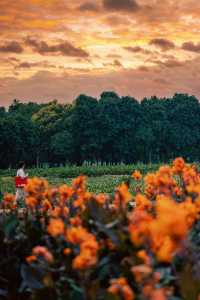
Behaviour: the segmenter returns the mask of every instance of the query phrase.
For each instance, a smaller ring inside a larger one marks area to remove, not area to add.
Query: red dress
[[[15,187],[18,188],[24,188],[26,186],[28,178],[26,177],[24,178],[17,176],[15,178]]]

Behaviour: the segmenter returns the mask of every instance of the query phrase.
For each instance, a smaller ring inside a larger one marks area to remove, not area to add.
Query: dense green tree
[[[85,95],[81,95],[75,100],[73,109],[72,120],[72,128],[71,128],[73,143],[73,161],[78,164],[81,164],[84,160],[89,161],[94,161],[98,160],[99,156],[99,146],[98,123],[98,103],[96,99]]]
[[[42,108],[32,115],[32,120],[38,130],[38,138],[37,157],[36,161],[38,166],[41,162],[49,162],[54,161],[53,156],[51,150],[52,150],[51,145],[52,136],[56,135],[58,133],[63,130],[63,125],[66,121],[66,114],[68,117],[69,111],[68,113],[69,109],[68,107],[58,103],[56,99],[46,105],[42,107]]]
[[[32,122],[26,118],[20,115],[14,116],[9,115],[8,117],[0,119],[0,157],[1,167],[13,167],[17,165],[19,161],[24,160],[31,166],[34,162],[35,158],[35,154],[37,143],[36,144],[37,139],[37,135],[36,128]]]
[[[25,160],[29,166],[47,163],[51,165],[68,163],[81,164],[85,161],[95,162],[97,161],[113,163],[152,162],[165,162],[178,156],[182,156],[189,161],[199,160],[200,154],[200,104],[197,98],[184,94],[176,94],[170,98],[160,98],[156,97],[146,98],[139,102],[131,97],[121,97],[114,92],[103,92],[98,100],[86,95],[81,95],[71,104],[61,104],[55,100],[45,104],[40,104],[32,102],[23,103],[15,99],[8,109],[0,106],[0,168],[15,167],[20,160]]]
[[[10,104],[9,111],[8,109],[9,114],[19,114],[25,116],[23,117],[31,118],[32,115],[41,109],[41,108],[45,106],[45,104],[40,104],[33,102],[23,103],[18,100],[15,99],[11,105]]]
[[[56,163],[62,164],[69,163],[72,161],[73,155],[73,139],[70,131],[68,130],[63,130],[63,131],[56,133],[51,139],[51,143],[50,145],[53,156],[53,161]]]
[[[2,118],[6,116],[6,111],[4,107],[0,107],[0,118]]]

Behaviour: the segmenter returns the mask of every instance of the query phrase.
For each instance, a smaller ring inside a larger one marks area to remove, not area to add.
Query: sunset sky
[[[157,95],[162,96],[169,96],[176,92],[185,92],[200,97],[200,1],[192,0],[72,0],[0,0],[0,105],[8,105],[15,98],[25,101],[35,101],[44,102],[55,99],[64,102],[70,102],[81,93],[98,97],[103,90],[113,90],[122,95],[130,95],[140,99],[145,96]]]

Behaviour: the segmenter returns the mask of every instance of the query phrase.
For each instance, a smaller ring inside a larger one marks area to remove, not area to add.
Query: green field
[[[118,185],[124,181],[125,181],[131,176],[125,175],[103,175],[105,176],[89,177],[87,179],[87,186],[89,191],[96,193],[109,193],[109,194],[113,193],[117,185]],[[1,177],[0,180],[1,187],[0,190],[1,190],[1,194],[8,193],[14,193],[15,190],[13,177]],[[72,179],[71,178],[67,179],[55,177],[56,178],[49,177],[45,177],[49,182],[52,186],[58,186],[61,184],[65,183],[70,184],[70,183]],[[131,185],[131,189],[134,188],[134,184],[132,181]]]
[[[68,165],[64,167],[56,167],[48,168],[50,167],[42,168],[36,168],[28,169],[27,171],[31,178],[33,176],[44,177],[68,178],[73,178],[83,174],[90,177],[96,177],[104,175],[130,175],[135,169],[140,170],[143,174],[148,172],[155,171],[159,166],[159,164],[147,164],[139,163],[137,164],[132,164],[128,165],[122,164],[89,164],[78,166]],[[0,177],[14,177],[16,173],[16,169],[7,170],[0,170]]]
[[[103,192],[106,193],[113,193],[116,186],[122,182],[127,180],[135,169],[140,170],[142,174],[154,171],[160,166],[155,164],[153,165],[151,164],[147,165],[143,164],[131,165],[117,164],[119,165],[95,165],[76,167],[78,166],[70,166],[58,168],[29,169],[28,172],[30,177],[36,176],[41,177],[47,179],[52,186],[58,186],[61,184],[66,183],[70,184],[71,180],[81,174],[88,176],[87,182],[88,190],[92,192],[99,193]],[[1,195],[8,192],[14,193],[15,189],[14,184],[14,177],[17,170],[0,170],[0,189]],[[132,181],[131,188],[133,188],[134,183]]]

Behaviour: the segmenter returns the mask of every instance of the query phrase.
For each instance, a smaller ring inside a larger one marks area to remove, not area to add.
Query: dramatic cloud
[[[69,75],[70,73],[64,73],[58,76],[51,72],[47,71],[38,72],[33,76],[27,79],[20,80],[13,78],[5,78],[0,81],[1,86],[0,93],[1,104],[9,103],[15,98],[25,101],[38,99],[38,101],[45,102],[55,98],[63,102],[70,102],[74,99],[81,93],[85,93],[97,97],[104,90],[113,90],[122,95],[131,95],[139,99],[150,95],[165,96],[170,96],[177,92],[193,94],[200,98],[199,79],[200,81],[200,58],[183,63],[182,66],[165,67],[161,64],[154,67],[141,67],[137,69],[122,69],[114,70],[109,72],[103,73],[97,71],[92,74],[87,72],[80,74]]]
[[[149,44],[155,46],[159,48],[163,51],[165,51],[175,48],[175,44],[171,41],[166,39],[160,38],[155,38],[157,39],[152,39]]]
[[[184,63],[179,61],[174,58],[175,59],[169,59],[165,61],[155,61],[155,64],[161,66],[161,67],[163,66],[169,68],[173,68],[180,67],[184,66]]]
[[[100,8],[99,7],[98,5],[92,2],[86,2],[82,4],[78,7],[78,10],[85,12],[84,11],[98,12]]]
[[[117,59],[116,59],[111,63],[104,63],[104,66],[108,66],[116,68],[124,68],[123,64]]]
[[[110,14],[105,18],[106,25],[107,24],[111,26],[111,27],[115,27],[126,26],[126,27],[131,26],[131,20],[127,18],[125,18],[122,14],[121,16],[116,14],[117,13],[113,14],[114,13]]]
[[[50,54],[53,53],[60,54],[65,56],[80,57],[89,57],[89,54],[84,50],[80,48],[76,47],[73,46],[73,45],[66,41],[57,44],[51,45],[44,41],[38,41],[35,39],[28,37],[26,40],[26,44],[30,46],[37,52],[42,55]]]
[[[182,49],[184,50],[194,52],[200,53],[200,42],[196,44],[195,44],[192,42],[185,42],[184,44],[183,42]]]
[[[143,48],[139,46],[132,47],[130,46],[128,47],[124,47],[124,49],[130,52],[136,53],[144,51],[143,50]]]
[[[113,11],[117,11],[119,10],[132,12],[133,11],[137,11],[139,8],[139,6],[135,0],[103,0],[103,4],[105,9]]]
[[[6,43],[2,45],[0,45],[0,52],[10,53],[14,53],[19,54],[23,52],[23,47],[16,41],[12,41],[7,43]]]
[[[200,96],[199,77],[200,69],[199,65],[200,41],[199,37],[200,27],[200,2],[196,0],[60,0],[0,0],[0,105],[17,97],[23,100],[29,99],[48,100],[55,98],[65,101],[71,100],[79,93],[85,92],[96,95],[106,89],[113,89],[122,94],[131,94],[139,98],[153,94],[162,95],[183,91]]]
[[[15,69],[28,69],[36,67],[49,68],[56,68],[56,66],[48,63],[47,61],[33,62],[28,62],[24,61],[26,62],[22,62],[17,65],[16,65]]]

